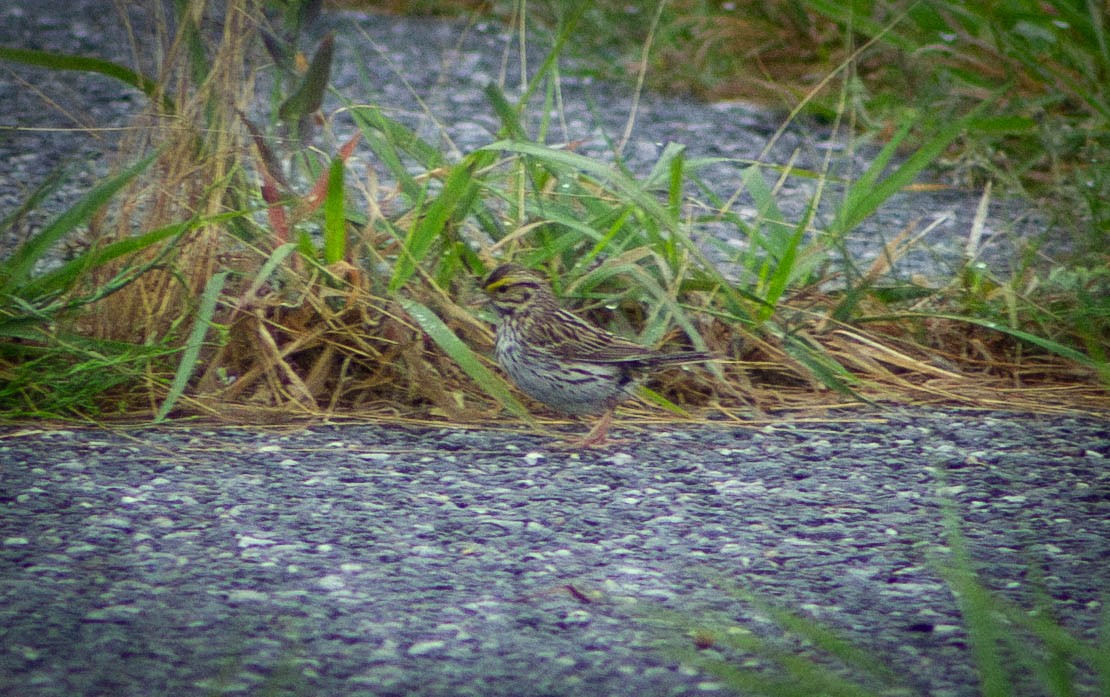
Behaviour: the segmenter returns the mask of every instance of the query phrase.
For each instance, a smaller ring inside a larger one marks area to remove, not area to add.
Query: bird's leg
[[[618,443],[622,441],[608,439],[607,435],[614,414],[615,408],[609,408],[602,415],[586,435],[579,439],[575,439],[565,443],[562,447],[566,449],[579,449],[593,447],[600,447],[606,445]]]
[[[580,446],[583,447],[591,447],[599,445],[605,442],[607,434],[613,418],[614,409],[610,408],[605,411],[599,419],[582,440]]]

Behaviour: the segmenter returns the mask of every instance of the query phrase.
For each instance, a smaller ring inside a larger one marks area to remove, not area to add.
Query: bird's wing
[[[617,363],[649,360],[658,356],[658,352],[597,328],[570,313],[560,313],[557,321],[551,321],[532,327],[536,344],[533,348],[560,360],[574,360],[599,363]]]

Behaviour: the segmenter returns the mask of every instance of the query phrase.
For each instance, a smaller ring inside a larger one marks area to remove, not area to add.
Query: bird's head
[[[501,316],[510,316],[530,312],[542,306],[551,306],[557,304],[549,285],[540,275],[517,264],[505,264],[495,268],[479,285],[489,298],[492,306]]]

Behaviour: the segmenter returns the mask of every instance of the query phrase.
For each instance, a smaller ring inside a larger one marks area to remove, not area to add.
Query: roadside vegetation
[[[882,5],[852,16],[817,1],[755,7],[750,17],[728,3],[547,3],[490,5],[493,15],[547,37],[550,51],[517,103],[492,84],[487,96],[503,127],[488,145],[456,159],[393,118],[389,109],[336,93],[342,107],[323,112],[333,49],[329,38],[313,46],[303,32],[317,5],[242,2],[217,26],[181,7],[177,36],[162,35],[159,76],[96,59],[2,48],[5,63],[100,73],[133,85],[151,98],[143,129],[124,143],[120,169],[0,262],[0,408],[7,418],[41,417],[90,420],[198,415],[246,422],[340,415],[478,423],[530,414],[488,361],[489,316],[474,305],[473,278],[508,257],[544,270],[597,321],[653,345],[679,340],[722,356],[711,372],[677,371],[650,385],[644,420],[667,412],[749,423],[777,410],[813,411],[868,401],[1053,410],[1106,410],[1109,274],[1106,263],[1107,199],[1105,80],[1107,60],[1101,14],[1068,9],[991,18],[918,4],[890,15]],[[746,95],[756,74],[778,104],[826,118],[848,140],[862,134],[884,144],[873,165],[853,182],[780,162],[741,162],[743,189],[722,201],[698,177],[705,163],[669,147],[646,178],[548,142],[554,105],[564,52],[584,66],[627,66],[613,77],[705,96]],[[950,278],[919,282],[891,277],[890,264],[912,248],[916,228],[892,236],[868,269],[838,266],[843,239],[891,196],[927,177],[946,187],[975,182],[984,207],[999,193],[1046,200],[1056,234],[1068,234],[1075,255],[1044,264],[1034,239],[1013,275],[996,279],[976,258],[980,228],[967,229],[967,263]],[[793,176],[819,182],[807,215],[789,220],[777,207],[776,188]],[[710,222],[743,244],[729,249],[729,275],[707,260],[690,233]],[[358,146],[367,148],[395,182],[386,187],[344,164]],[[52,176],[0,223],[10,229],[34,211],[60,181]],[[832,223],[817,229],[812,212],[827,195],[839,206]],[[267,82],[268,112],[243,113],[257,95],[256,73]],[[790,46],[805,46],[781,83],[771,79]],[[60,265],[47,263],[62,242],[80,250]],[[976,65],[1004,66],[1004,80],[975,73]],[[356,125],[347,133],[331,128],[340,111]],[[759,212],[754,218],[736,212],[741,196]],[[1021,26],[1016,36],[993,25],[994,20]],[[899,81],[880,68],[898,63]]]
[[[441,12],[461,5],[542,37],[548,52],[519,101],[492,84],[486,94],[502,130],[485,146],[456,158],[394,117],[388,107],[329,90],[332,39],[306,39],[314,4],[229,0],[220,23],[209,23],[183,1],[170,33],[135,44],[160,46],[157,76],[95,59],[0,47],[4,66],[86,71],[121,80],[149,96],[149,109],[122,148],[119,169],[0,260],[0,414],[5,420],[58,419],[94,422],[198,417],[244,424],[350,418],[480,425],[543,424],[492,365],[490,320],[474,290],[476,277],[508,258],[542,270],[595,321],[649,345],[686,344],[722,357],[711,370],[667,372],[647,387],[644,405],[623,411],[627,424],[675,417],[758,425],[772,414],[810,415],[867,402],[1101,414],[1110,412],[1110,265],[1110,52],[1100,3],[1065,0],[966,3],[693,2],[376,3],[394,11]],[[878,158],[856,181],[834,181],[826,171],[801,171],[787,162],[742,162],[743,190],[722,201],[698,177],[706,163],[669,147],[645,178],[550,142],[552,112],[565,54],[605,78],[708,98],[748,97],[782,109],[784,122],[801,114],[825,120],[842,137],[880,143]],[[1021,196],[1037,205],[1073,253],[1046,261],[1033,238],[1011,276],[998,278],[976,260],[982,220],[966,229],[967,262],[949,278],[910,281],[890,275],[891,263],[911,250],[918,229],[900,231],[867,268],[844,270],[840,253],[845,238],[893,195],[923,182],[974,192],[986,207],[996,196]],[[744,244],[729,248],[729,273],[708,260],[691,233],[710,222]],[[792,176],[818,182],[807,213],[795,220],[779,211],[777,189]],[[37,211],[61,181],[51,176],[16,210],[0,212],[0,236]],[[1033,624],[1051,656],[1088,654],[1054,625]],[[389,185],[348,163],[361,149],[388,171]],[[977,600],[968,563],[951,574],[966,604]],[[813,212],[825,196],[834,196],[838,213],[818,229]],[[758,215],[741,215],[733,203],[743,196]],[[75,239],[77,251],[62,259],[56,250]],[[976,622],[998,619],[970,604]],[[998,645],[1002,623],[984,635]]]

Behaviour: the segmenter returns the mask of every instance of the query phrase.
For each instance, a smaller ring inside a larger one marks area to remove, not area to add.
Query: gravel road
[[[636,432],[630,445],[575,455],[549,449],[546,439],[514,432],[326,424],[283,432],[205,427],[121,430],[6,428],[0,435],[0,694],[15,696],[276,694],[459,697],[723,695],[721,686],[660,650],[693,642],[657,619],[664,608],[694,618],[709,612],[774,639],[779,633],[756,608],[713,587],[714,573],[829,625],[895,668],[904,695],[977,695],[963,623],[937,568],[946,557],[940,502],[953,501],[986,584],[1007,597],[1029,604],[1043,586],[1064,626],[1093,641],[1110,579],[1110,440],[1105,419],[962,412],[864,412],[821,423],[780,423],[766,428]],[[481,90],[499,74],[505,39],[497,27],[476,27],[461,40],[458,24],[342,15],[324,18],[339,31],[336,82],[434,137],[439,121],[461,151],[487,143],[497,126]],[[77,177],[49,205],[63,205],[94,182],[115,135],[51,129],[124,125],[142,100],[108,80],[0,66],[0,216],[9,211],[59,161],[79,162]],[[647,96],[627,151],[634,167],[647,168],[667,141],[687,144],[692,156],[755,157],[780,118],[741,104],[707,105]],[[0,44],[75,51],[126,61],[129,44],[107,2],[14,0],[0,8]],[[861,261],[910,221],[944,218],[903,272],[939,271],[958,260],[977,202],[972,191],[905,193],[860,229],[851,242]],[[564,88],[566,139],[588,138],[587,151],[605,158],[605,136],[619,137],[628,113],[628,90],[568,74]],[[1037,216],[1017,203],[1001,203],[990,211],[985,239],[1004,265],[1008,240],[1038,228]],[[799,126],[788,133],[771,159],[785,162],[796,149],[808,167],[837,145],[816,127]],[[729,193],[740,175],[736,163],[711,170],[709,180]],[[784,208],[803,206],[809,191],[802,182],[784,192]],[[754,659],[713,646],[704,650],[743,663]],[[783,640],[788,650],[811,654],[811,648]],[[862,163],[845,153],[843,172]],[[1080,693],[1097,693],[1086,677]]]
[[[246,429],[10,430],[0,433],[0,646],[0,682],[21,696],[106,695],[270,694],[479,696],[688,695],[723,693],[719,685],[666,656],[659,644],[690,644],[681,631],[650,621],[664,608],[695,618],[712,612],[769,637],[778,634],[752,607],[712,586],[713,573],[835,628],[897,670],[906,695],[978,695],[962,621],[936,567],[946,558],[940,501],[953,501],[987,586],[1027,604],[1040,585],[1052,596],[1058,619],[1092,641],[1110,579],[1110,436],[1103,420],[974,413],[879,413],[824,423],[784,423],[758,430],[719,428],[634,434],[633,446],[577,455],[550,450],[542,437],[501,432],[350,425],[313,427],[281,433]]]

